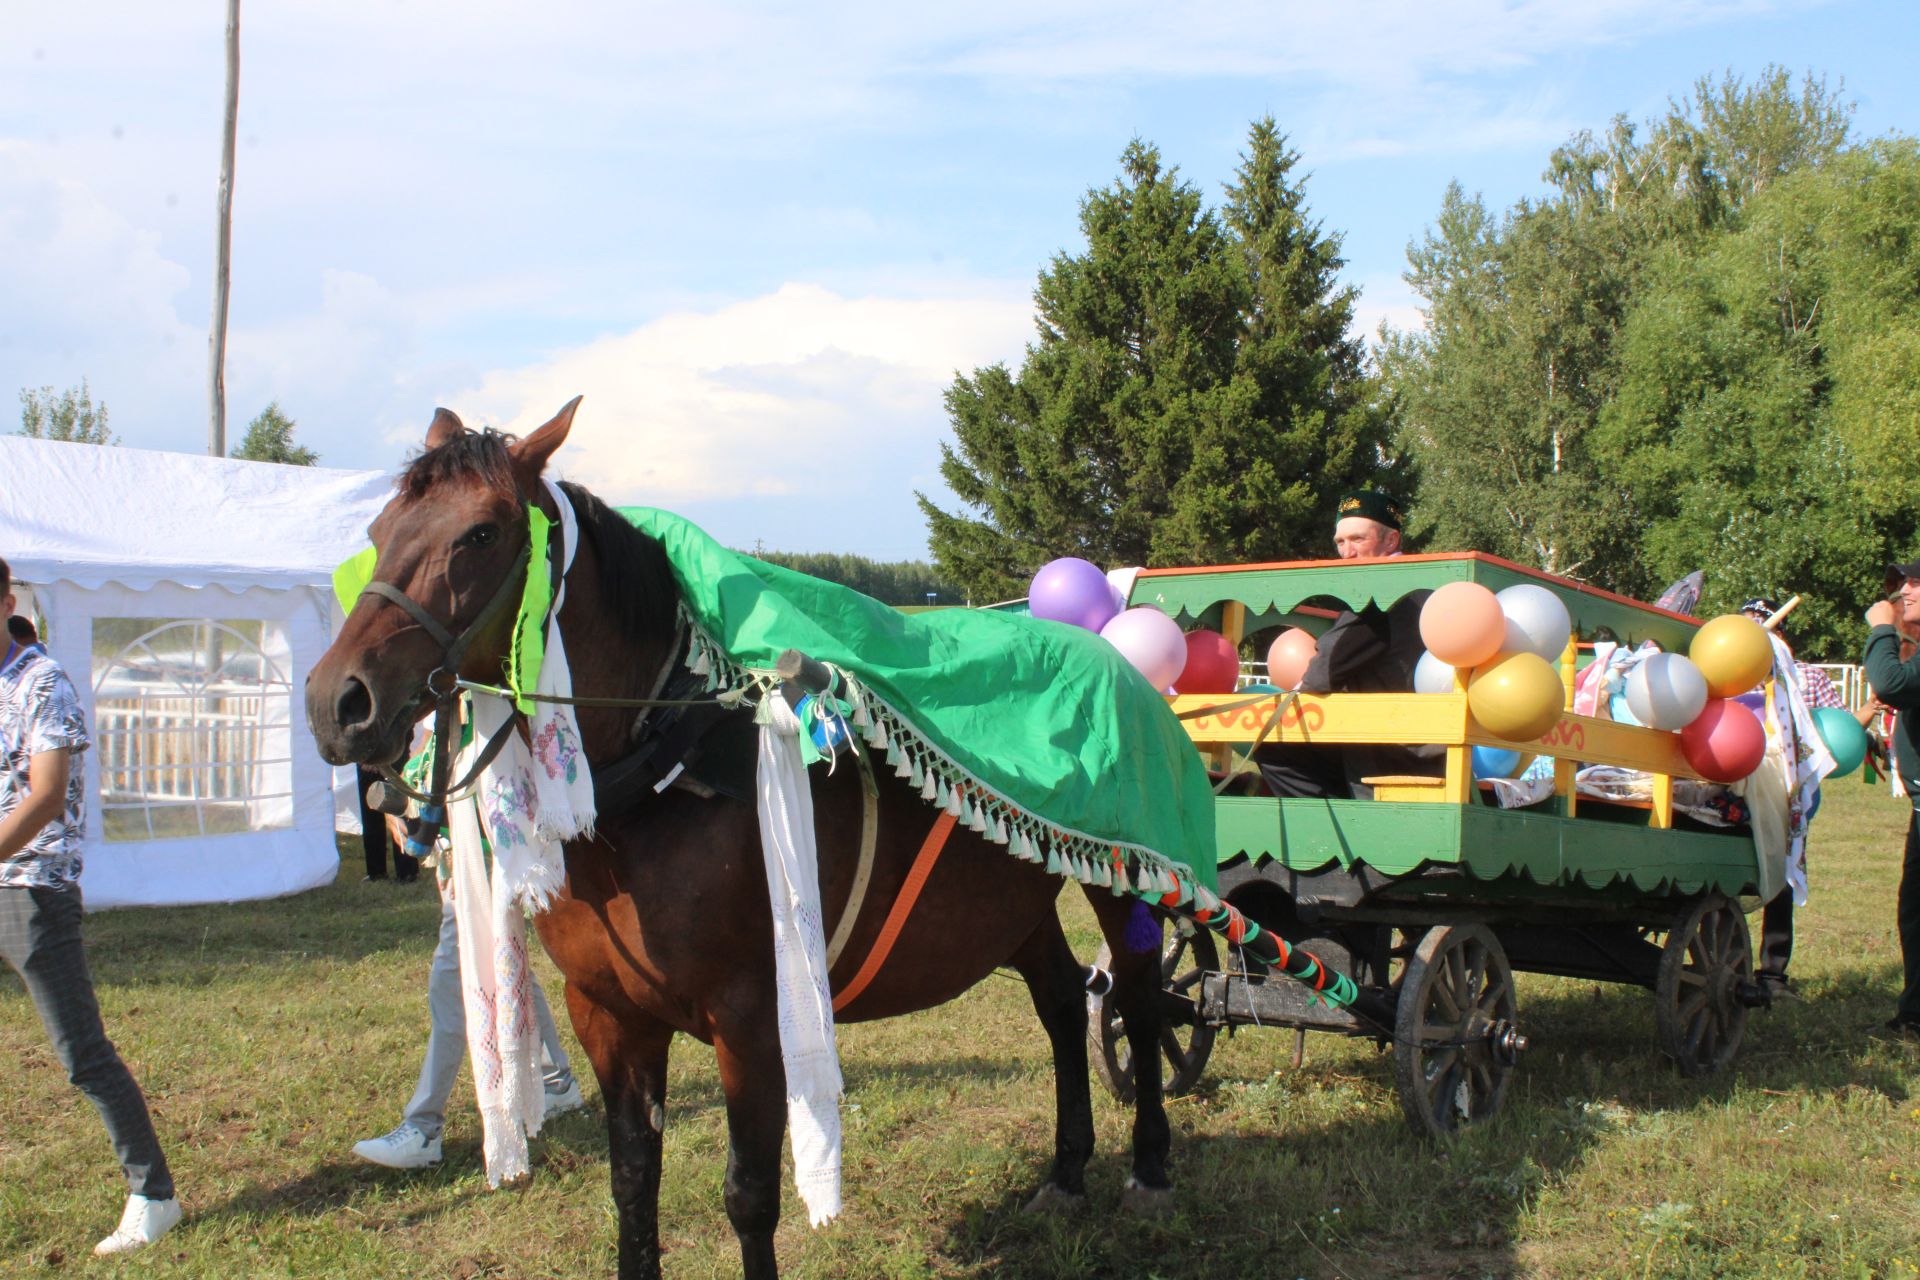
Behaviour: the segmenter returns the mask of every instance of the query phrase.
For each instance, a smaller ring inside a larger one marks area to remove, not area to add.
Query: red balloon
[[[1267,658],[1269,683],[1283,690],[1293,690],[1303,677],[1309,663],[1317,653],[1317,639],[1310,633],[1300,628],[1289,628],[1281,633],[1271,644]]]
[[[1682,753],[1694,770],[1709,780],[1725,783],[1736,782],[1752,774],[1764,758],[1766,745],[1765,732],[1760,722],[1746,706],[1729,699],[1709,699],[1701,713],[1680,731]]]
[[[1222,634],[1205,628],[1186,633],[1187,662],[1182,672],[1172,687],[1179,694],[1231,693],[1236,687],[1239,673],[1239,657],[1236,647]]]

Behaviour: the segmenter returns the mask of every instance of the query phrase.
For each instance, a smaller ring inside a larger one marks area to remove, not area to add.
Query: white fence
[[[205,834],[288,825],[291,820],[292,778],[285,729],[289,689],[255,688],[229,693],[210,688],[200,693],[102,690],[95,708],[103,823],[108,839],[133,840],[194,833]]]

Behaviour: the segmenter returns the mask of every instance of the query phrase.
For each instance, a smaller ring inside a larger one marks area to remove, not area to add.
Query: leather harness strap
[[[853,926],[861,911],[870,882],[877,842],[878,810],[877,787],[871,763],[865,751],[856,749],[853,753],[858,764],[862,780],[863,803],[861,841],[854,880],[839,922],[828,945],[826,961],[828,970],[836,963],[851,936]]]
[[[923,887],[958,821],[953,814],[942,812],[937,818],[917,855],[908,875],[868,956],[849,984],[833,998],[832,1008],[836,1013],[844,1009],[868,987],[888,957]]]

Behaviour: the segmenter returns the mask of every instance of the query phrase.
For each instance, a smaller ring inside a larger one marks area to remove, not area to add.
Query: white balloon
[[[1682,729],[1700,714],[1708,698],[1708,687],[1704,676],[1690,659],[1681,654],[1657,653],[1644,660],[1629,673],[1625,688],[1625,699],[1635,718],[1648,727],[1670,731]]]
[[[1521,583],[1501,590],[1495,595],[1507,620],[1507,638],[1502,647],[1502,653],[1531,652],[1557,665],[1560,660],[1571,635],[1571,620],[1567,608],[1553,592],[1537,584]]]
[[[1425,694],[1451,693],[1454,689],[1455,668],[1434,656],[1431,652],[1423,651],[1416,665],[1413,675],[1414,692]]]
[[[1168,688],[1177,680],[1184,668],[1187,656],[1185,635],[1170,617],[1151,605],[1126,610],[1107,623],[1099,633],[1150,681],[1156,690]]]

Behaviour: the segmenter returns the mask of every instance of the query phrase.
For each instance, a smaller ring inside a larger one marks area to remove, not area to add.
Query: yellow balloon
[[[1756,621],[1742,615],[1722,615],[1711,620],[1701,627],[1692,640],[1687,654],[1706,680],[1710,696],[1714,698],[1731,698],[1750,691],[1771,672],[1774,654],[1766,632]]]
[[[1554,666],[1534,653],[1522,652],[1506,655],[1475,669],[1468,681],[1468,706],[1474,718],[1486,731],[1512,741],[1525,741],[1541,737],[1556,724],[1565,707],[1565,689]]]

